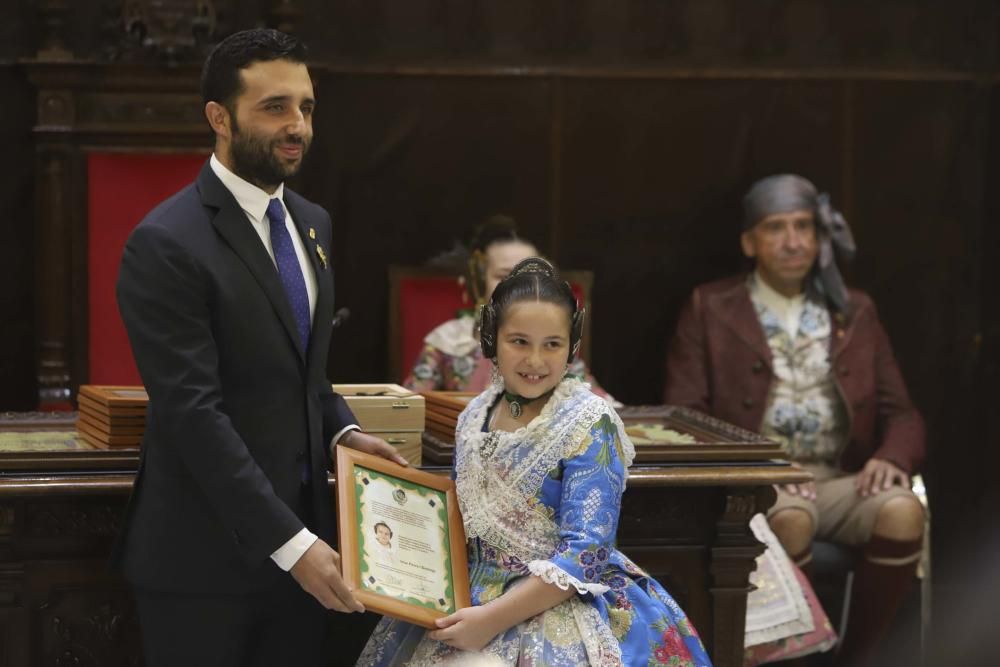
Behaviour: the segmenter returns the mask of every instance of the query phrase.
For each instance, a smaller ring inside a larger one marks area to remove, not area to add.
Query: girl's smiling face
[[[554,389],[562,379],[566,370],[569,351],[571,321],[566,307],[551,302],[525,300],[510,304],[504,313],[497,337],[497,363],[507,391],[529,398],[536,398]]]

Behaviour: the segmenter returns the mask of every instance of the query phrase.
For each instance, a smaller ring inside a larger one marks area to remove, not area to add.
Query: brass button
[[[753,399],[749,397],[745,397],[747,398],[744,398],[742,403],[745,408],[749,409],[753,407],[754,403]]]

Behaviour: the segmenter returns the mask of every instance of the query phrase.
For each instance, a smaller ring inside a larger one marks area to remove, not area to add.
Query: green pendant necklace
[[[533,402],[548,398],[554,390],[554,388],[537,397],[533,398],[527,398],[505,390],[503,396],[506,401],[507,401],[511,416],[516,419],[520,417],[523,412],[523,406],[527,405]]]

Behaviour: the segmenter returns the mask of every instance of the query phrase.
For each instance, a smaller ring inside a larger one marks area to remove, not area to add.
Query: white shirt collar
[[[759,300],[769,307],[774,306],[781,310],[785,310],[791,307],[801,306],[805,299],[805,291],[791,297],[787,297],[774,289],[760,276],[759,272],[755,270],[753,274],[753,279],[751,282],[751,290]]]
[[[273,195],[269,194],[255,185],[238,176],[221,163],[213,152],[210,161],[210,165],[213,171],[223,184],[233,195],[239,205],[251,219],[260,222],[264,221],[268,204],[271,198],[277,198],[283,201],[283,183],[278,186]]]
[[[786,297],[767,284],[756,269],[751,277],[749,288],[753,299],[768,309],[776,316],[790,336],[794,337],[798,329],[799,318],[803,310],[806,296],[804,292],[791,297]]]

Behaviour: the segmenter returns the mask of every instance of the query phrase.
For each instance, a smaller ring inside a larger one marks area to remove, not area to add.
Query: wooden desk
[[[10,417],[0,420],[0,665],[15,667],[40,664],[129,665],[141,663],[138,624],[128,587],[106,564],[119,527],[138,461],[138,450],[96,450],[86,446],[45,451],[14,451],[12,427],[24,433],[59,432],[72,439],[72,422],[50,418],[32,423]],[[618,538],[621,549],[662,582],[683,606],[701,634],[717,666],[740,666],[748,577],[762,548],[749,531],[749,519],[775,502],[771,484],[804,481],[809,475],[782,462],[734,463],[717,461],[634,466],[623,502]],[[357,645],[356,630],[339,625],[345,644]],[[332,500],[335,480],[329,479]]]

